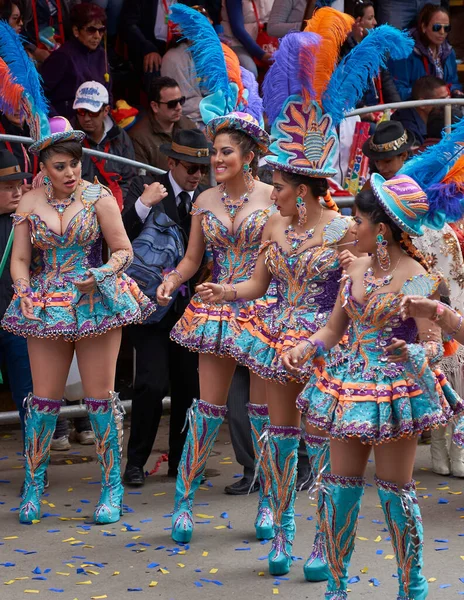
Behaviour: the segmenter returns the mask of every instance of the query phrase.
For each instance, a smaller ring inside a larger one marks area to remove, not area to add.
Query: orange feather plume
[[[0,104],[0,109],[6,114],[13,114],[21,109],[21,100],[24,90],[22,86],[16,82],[7,64],[0,58],[0,87],[1,91]]]
[[[309,98],[308,93],[303,93],[304,102],[307,106],[310,100],[314,100],[320,103],[323,94],[329,82],[338,61],[341,46],[350,32],[355,21],[353,17],[329,7],[323,7],[316,11],[311,19],[307,21],[304,31],[315,33],[321,36],[322,41],[317,50],[314,69],[313,84],[315,94],[315,98]],[[300,55],[300,68],[305,69],[304,57]]]
[[[464,154],[459,157],[443,179],[442,182],[443,184],[454,182],[460,189],[464,189]]]
[[[240,65],[238,57],[234,51],[227,45],[223,43],[221,43],[222,48],[224,55],[226,66],[229,82],[234,83],[238,86],[238,101],[239,103],[244,101],[243,96],[244,88],[241,76]]]

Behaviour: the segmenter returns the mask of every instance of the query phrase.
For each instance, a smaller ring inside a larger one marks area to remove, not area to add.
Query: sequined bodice
[[[432,275],[425,274],[413,277],[404,284],[400,292],[385,292],[372,295],[366,303],[360,303],[352,296],[352,281],[349,276],[345,276],[341,294],[342,304],[351,321],[351,327],[349,333],[350,339],[347,352],[351,365],[352,370],[362,369],[365,379],[369,379],[373,376],[373,371],[381,366],[384,370],[387,365],[385,348],[392,343],[393,338],[401,339],[409,343],[416,343],[418,331],[414,319],[402,320],[400,313],[400,304],[404,295],[413,293],[427,297],[433,294],[440,281]]]
[[[226,227],[211,211],[203,209],[193,209],[192,214],[202,214],[202,228],[205,239],[212,253],[213,261],[212,282],[237,283],[247,279],[252,275],[257,258],[261,240],[262,231],[268,219],[274,210],[273,206],[267,209],[254,211],[243,220],[234,234],[230,233]]]

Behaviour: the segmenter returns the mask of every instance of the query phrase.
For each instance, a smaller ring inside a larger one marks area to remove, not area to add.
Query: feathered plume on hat
[[[287,34],[281,41],[280,49],[274,55],[275,60],[267,74],[263,86],[265,111],[272,126],[272,143],[269,150],[276,156],[265,159],[272,165],[280,169],[299,173],[314,177],[330,177],[338,172],[330,166],[337,151],[338,140],[334,127],[339,124],[347,111],[354,108],[389,55],[395,58],[406,58],[410,53],[414,43],[408,36],[387,25],[380,27],[368,36],[336,67],[340,47],[351,29],[354,19],[327,6],[316,11],[312,19],[308,21],[304,32]]]
[[[191,54],[195,65],[196,74],[200,81],[201,88],[209,93],[201,100],[199,108],[203,121],[207,126],[206,132],[213,138],[221,128],[234,128],[247,133],[264,152],[269,144],[269,138],[262,126],[262,102],[259,96],[257,84],[253,75],[241,67],[237,56],[230,47],[222,44],[216,32],[205,16],[197,11],[182,4],[176,4],[171,7],[170,20],[178,26],[183,37],[190,42],[188,50]]]
[[[6,115],[13,115],[19,111],[21,118],[25,118],[28,124],[31,136],[35,141],[30,147],[31,152],[37,154],[44,148],[58,141],[71,140],[81,141],[86,136],[83,132],[73,130],[69,122],[63,117],[55,117],[49,121],[48,116],[48,105],[41,84],[40,77],[34,64],[25,51],[20,36],[4,21],[0,21],[0,108]]]

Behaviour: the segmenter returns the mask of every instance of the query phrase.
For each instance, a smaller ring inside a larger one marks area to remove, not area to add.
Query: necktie
[[[182,221],[188,216],[190,209],[190,196],[187,192],[183,191],[178,195],[180,202],[178,208],[178,213],[180,221]]]

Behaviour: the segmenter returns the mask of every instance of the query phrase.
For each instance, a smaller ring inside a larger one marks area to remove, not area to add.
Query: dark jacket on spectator
[[[415,40],[415,46],[408,58],[396,61],[390,61],[390,71],[394,79],[397,88],[402,100],[406,100],[410,99],[412,88],[416,80],[427,75],[432,75],[444,79],[446,83],[450,85],[452,90],[457,89],[461,90],[462,88],[458,78],[455,52],[449,43],[445,40],[440,49],[440,57],[443,69],[443,75],[438,72],[429,50],[420,40],[416,29],[412,29],[411,34]]]
[[[401,99],[392,77],[387,69],[381,69],[378,77],[372,80],[368,89],[365,93],[362,99],[358,104],[359,107],[366,106],[373,106],[377,104],[399,102]],[[357,43],[352,34],[349,34],[341,49],[341,55],[342,57],[348,54],[357,44]]]
[[[148,113],[130,129],[129,134],[132,140],[134,147],[136,159],[139,161],[164,170],[168,170],[167,156],[159,151],[159,146],[164,143],[170,143],[172,139],[171,135],[166,133],[161,130],[152,110],[150,108]],[[180,120],[174,125],[174,129],[191,129],[196,128],[195,123],[186,117],[182,116]]]
[[[36,174],[38,170],[38,162],[37,158],[31,156],[27,151],[27,146],[24,145],[18,142],[10,142],[0,141],[0,149],[6,149],[13,153],[17,160],[22,172]],[[29,129],[26,123],[23,128],[19,127],[12,123],[0,112],[0,133],[28,137],[30,136]]]
[[[0,318],[2,318],[11,301],[13,294],[12,283],[12,279],[10,275],[10,263],[11,251],[0,279]],[[6,247],[8,238],[12,228],[12,219],[10,214],[0,214],[0,261],[3,256],[3,253]]]
[[[132,142],[127,132],[115,124],[108,115],[105,122],[106,130],[104,137],[98,144],[87,136],[84,142],[84,147],[88,147],[91,149],[109,153],[118,156],[123,156],[129,159],[136,159]],[[103,165],[105,171],[120,175],[121,179],[118,182],[123,194],[123,198],[125,198],[131,184],[131,180],[135,175],[135,168],[123,163],[107,160]],[[94,156],[93,159],[88,153],[84,153],[82,165],[82,177],[91,182],[96,178],[104,185],[109,187],[109,182],[102,175],[96,165],[94,158],[98,161],[103,160]]]
[[[57,50],[51,53],[50,57],[43,64],[41,72],[44,82],[44,91],[51,104],[55,114],[71,119],[74,115],[73,104],[78,86],[87,81],[96,81],[107,87],[110,93],[110,104],[111,102],[111,82],[106,82],[104,76],[107,71],[107,64],[104,50],[101,46],[94,51],[90,50],[75,38],[71,38]]]
[[[156,52],[163,56],[166,50],[166,41],[155,39],[155,26],[158,6],[158,2],[163,0],[126,0],[123,7],[120,18],[120,24],[121,35],[128,46],[128,51],[131,58],[137,68],[141,68],[144,56],[149,53]]]
[[[413,133],[416,139],[416,143],[419,145],[423,143],[427,133],[427,126],[415,108],[403,108],[394,112],[391,118],[402,123],[405,129],[406,129]]]

